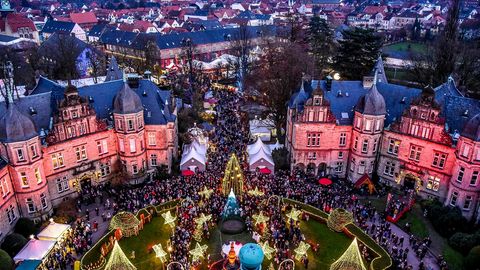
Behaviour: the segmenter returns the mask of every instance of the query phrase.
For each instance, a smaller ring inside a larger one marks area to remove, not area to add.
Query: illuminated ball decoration
[[[332,210],[327,220],[327,226],[331,229],[337,232],[342,232],[345,226],[353,222],[353,214],[350,212],[344,209],[340,208],[335,208],[337,209]]]

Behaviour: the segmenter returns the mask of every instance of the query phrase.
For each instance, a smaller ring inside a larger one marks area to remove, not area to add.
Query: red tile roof
[[[98,23],[98,20],[94,12],[85,12],[83,13],[70,13],[70,18],[72,21],[73,22],[79,24]]]
[[[27,27],[31,29],[31,31],[36,31],[36,28],[33,22],[33,21],[21,14],[15,13],[11,13],[7,15],[5,23],[9,25],[12,31],[13,32],[17,32],[18,28]]]

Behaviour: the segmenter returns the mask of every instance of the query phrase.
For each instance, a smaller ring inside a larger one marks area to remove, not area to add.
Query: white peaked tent
[[[186,170],[190,170],[194,172],[196,171],[204,171],[206,167],[207,159],[207,146],[198,142],[196,139],[192,143],[184,146],[183,152],[180,164],[180,170],[182,171]]]
[[[43,260],[49,253],[56,243],[56,241],[48,240],[42,240],[32,239],[26,244],[18,254],[14,258],[15,263],[28,260]]]
[[[272,157],[270,148],[264,144],[260,137],[258,137],[255,143],[247,146],[248,159],[249,163],[249,167],[250,171],[254,171],[258,169],[267,168],[272,172],[274,171],[274,162]]]

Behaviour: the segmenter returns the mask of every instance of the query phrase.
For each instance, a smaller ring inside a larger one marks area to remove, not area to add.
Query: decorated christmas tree
[[[354,270],[366,270],[358,245],[356,237],[347,249],[337,261],[336,261],[330,266],[330,270],[341,270],[345,269]]]
[[[235,194],[241,197],[243,190],[243,175],[238,159],[235,154],[232,154],[227,164],[224,175],[222,183],[222,190],[224,195],[227,196],[232,189]]]
[[[105,267],[105,270],[136,270],[137,268],[132,264],[123,251],[119,245],[117,241],[115,241],[113,249],[111,254]]]

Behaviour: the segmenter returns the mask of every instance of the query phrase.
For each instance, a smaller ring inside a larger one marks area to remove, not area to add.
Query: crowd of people
[[[242,214],[246,219],[247,228],[251,231],[260,229],[268,233],[263,236],[277,249],[274,260],[277,264],[293,256],[291,249],[300,241],[305,239],[297,222],[283,218],[282,212],[287,211],[286,206],[274,198],[263,204],[261,203],[273,195],[290,198],[314,206],[327,212],[335,208],[343,208],[352,212],[356,223],[375,239],[381,245],[389,251],[397,269],[414,269],[408,259],[408,254],[413,252],[420,262],[418,269],[426,269],[422,261],[426,254],[429,244],[427,240],[407,239],[392,233],[390,222],[386,222],[384,214],[379,212],[369,203],[361,203],[357,196],[351,182],[339,180],[327,187],[318,184],[315,178],[300,170],[296,170],[291,173],[286,171],[279,171],[272,175],[267,175],[256,172],[249,172],[245,152],[249,141],[248,128],[241,122],[242,116],[239,107],[241,97],[234,93],[219,91],[214,94],[219,102],[216,108],[218,117],[214,132],[210,137],[209,143],[212,147],[208,151],[208,164],[206,170],[189,177],[179,176],[160,181],[153,181],[138,187],[114,187],[109,185],[85,191],[88,195],[76,205],[81,212],[83,206],[95,202],[102,204],[107,211],[100,213],[95,209],[94,213],[83,212],[84,218],[76,222],[73,229],[77,232],[70,242],[75,253],[81,255],[91,244],[89,237],[91,230],[90,215],[100,215],[105,222],[119,211],[135,212],[149,205],[156,205],[179,198],[184,199],[176,211],[178,219],[169,241],[170,260],[179,262],[186,266],[194,266],[202,262],[191,262],[189,252],[196,226],[195,219],[200,213],[212,214],[212,221],[202,226],[217,224],[221,216],[226,200],[218,191],[225,166],[231,154],[235,153],[244,169],[244,190],[252,190],[257,187],[264,192],[264,196],[253,196],[245,194],[241,203]],[[269,219],[268,226],[257,228],[250,217],[261,210]],[[205,187],[214,191],[208,199],[197,193]],[[308,268],[309,261],[307,257],[302,259],[304,267]],[[364,256],[368,257],[369,253],[362,247]],[[203,230],[204,237],[208,237],[208,230]],[[68,256],[54,255],[65,257],[68,261]]]

